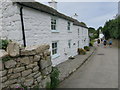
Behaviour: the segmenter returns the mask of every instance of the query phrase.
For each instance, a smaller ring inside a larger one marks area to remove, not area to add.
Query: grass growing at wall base
[[[52,70],[50,78],[51,78],[51,83],[47,82],[46,85],[47,90],[53,90],[58,87],[59,83],[60,83],[59,76],[60,71],[59,71],[57,67],[52,67]]]
[[[11,40],[4,40],[0,39],[0,49],[2,49],[6,50],[7,47],[10,41]]]

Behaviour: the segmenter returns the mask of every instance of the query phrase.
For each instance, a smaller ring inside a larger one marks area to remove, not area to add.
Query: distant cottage
[[[77,55],[77,50],[78,48],[82,48],[89,45],[88,29],[87,26],[84,25],[74,18],[72,18],[61,13],[56,10],[57,8],[57,2],[56,2],[53,0],[50,2],[49,3],[51,7],[44,5],[38,2],[1,2],[0,5],[1,6],[0,10],[2,10],[2,15],[0,18],[0,20],[2,20],[2,29],[0,29],[2,33],[0,38],[5,39],[10,39],[24,45],[25,46],[38,45],[45,44],[49,44],[50,46],[51,53],[53,66],[57,65],[62,62],[63,62],[69,58],[70,56],[74,56]]]

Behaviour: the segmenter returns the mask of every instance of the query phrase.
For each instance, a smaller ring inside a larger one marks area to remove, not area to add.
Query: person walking
[[[109,43],[109,47],[112,48],[112,40],[110,39]]]
[[[101,45],[100,44],[100,39],[98,39],[97,42],[97,46]]]
[[[104,46],[104,48],[106,48],[107,42],[106,38],[103,42]]]

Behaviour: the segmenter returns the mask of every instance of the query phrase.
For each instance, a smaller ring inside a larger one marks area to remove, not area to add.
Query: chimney
[[[78,16],[76,12],[73,16],[74,19],[78,19]]]
[[[52,1],[48,2],[50,6],[51,7],[57,10],[57,2],[54,0],[50,0]]]

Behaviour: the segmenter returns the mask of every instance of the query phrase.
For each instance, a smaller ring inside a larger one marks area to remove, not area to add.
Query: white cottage
[[[2,10],[2,16],[0,16],[0,20],[2,20],[2,29],[0,29],[2,33],[2,34],[0,37],[4,39],[10,39],[18,42],[19,43],[24,45],[25,46],[38,45],[45,44],[49,44],[50,46],[51,53],[53,66],[57,65],[62,62],[67,61],[70,56],[74,56],[77,55],[77,50],[78,48],[82,48],[89,45],[88,28],[77,20],[61,13],[56,10],[57,6],[55,5],[58,4],[54,1],[50,2],[51,7],[47,6],[37,2],[4,2],[0,3],[2,7],[1,6],[0,10]]]

